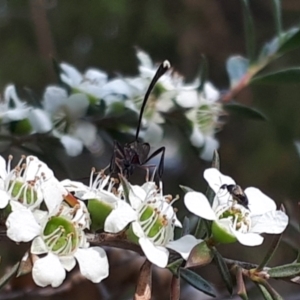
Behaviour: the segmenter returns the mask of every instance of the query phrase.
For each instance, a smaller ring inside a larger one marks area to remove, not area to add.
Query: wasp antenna
[[[150,94],[152,91],[155,85],[161,76],[162,76],[170,69],[171,65],[169,61],[167,60],[166,60],[162,62],[155,74],[145,94],[140,112],[137,129],[136,131],[136,135],[135,138],[137,142],[139,134],[139,133],[141,125],[143,113],[148,99]]]

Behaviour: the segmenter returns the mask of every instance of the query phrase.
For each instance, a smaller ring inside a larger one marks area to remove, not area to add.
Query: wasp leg
[[[125,156],[124,150],[122,146],[121,146],[119,142],[115,141],[114,142],[114,148],[112,157],[110,163],[109,167],[110,173],[118,173],[117,168],[119,168],[119,171],[122,172],[122,168],[119,163],[121,159],[117,157],[121,157],[124,158]]]
[[[165,151],[165,147],[161,147],[152,153],[146,160],[143,164],[147,163],[149,161],[154,157],[160,154],[161,154],[161,157],[158,166],[158,173],[159,179],[161,179],[163,174],[164,166],[164,159]]]

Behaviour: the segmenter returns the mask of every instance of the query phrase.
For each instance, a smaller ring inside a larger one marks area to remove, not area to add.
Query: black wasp
[[[114,152],[111,161],[110,166],[110,170],[111,174],[116,174],[121,173],[127,178],[133,174],[134,169],[138,166],[143,166],[148,162],[154,157],[160,154],[161,155],[160,160],[158,166],[158,174],[160,178],[162,177],[164,165],[164,161],[165,147],[161,147],[149,155],[150,151],[150,145],[139,141],[139,133],[141,126],[143,114],[146,104],[150,94],[160,77],[166,73],[166,71],[170,69],[170,64],[168,61],[164,61],[159,67],[154,76],[145,94],[141,108],[134,142],[126,143],[123,147],[119,142],[115,141],[114,144]]]
[[[249,206],[249,202],[247,196],[244,192],[242,188],[238,185],[232,184],[226,185],[228,184],[224,184],[219,188],[222,189],[227,189],[227,190],[230,194],[232,196],[233,200],[234,201],[248,209],[249,209],[248,204]]]

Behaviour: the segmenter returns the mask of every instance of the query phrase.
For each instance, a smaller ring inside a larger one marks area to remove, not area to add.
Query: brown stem
[[[134,297],[134,300],[151,300],[152,277],[152,263],[150,262],[146,259],[140,270],[140,272]]]
[[[170,300],[179,300],[180,298],[180,279],[174,275],[172,276],[171,287]]]
[[[221,97],[221,102],[225,102],[224,103],[228,102],[238,95],[245,87],[247,87],[250,81],[254,74],[251,72],[247,72],[242,78],[237,85],[234,86],[234,87]]]

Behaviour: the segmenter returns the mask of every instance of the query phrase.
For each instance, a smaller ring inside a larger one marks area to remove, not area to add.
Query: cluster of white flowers
[[[123,178],[130,192],[127,196],[122,185],[116,187],[117,180],[106,175],[102,172],[97,173],[93,169],[89,187],[79,182],[68,180],[58,181],[47,165],[34,156],[22,157],[18,164],[12,169],[11,165],[13,159],[10,155],[7,165],[4,159],[0,156],[1,202],[1,208],[8,208],[9,214],[6,221],[7,235],[10,239],[16,242],[31,242],[29,254],[33,259],[32,277],[37,285],[58,287],[65,280],[66,272],[74,268],[77,260],[82,275],[94,282],[99,282],[108,276],[109,268],[106,252],[101,247],[90,247],[85,234],[86,230],[102,230],[109,233],[117,233],[127,228],[128,238],[133,242],[139,243],[146,256],[151,262],[160,267],[167,267],[169,253],[168,248],[176,251],[186,259],[190,251],[199,241],[190,235],[185,236],[178,240],[174,241],[174,227],[181,225],[172,206],[171,196],[163,196],[161,183],[159,188],[152,182],[147,182],[141,187],[131,185]],[[83,201],[87,201],[87,207]]]
[[[96,121],[102,118],[117,118],[123,113],[130,111],[135,114],[139,115],[145,93],[156,71],[157,67],[145,52],[138,50],[137,55],[139,62],[139,74],[135,77],[120,77],[110,79],[106,73],[93,67],[82,74],[74,67],[66,63],[62,63],[57,66],[60,71],[59,78],[61,85],[48,86],[45,90],[42,100],[36,99],[39,106],[35,107],[20,98],[14,85],[7,86],[5,90],[1,105],[1,124],[14,124],[6,128],[8,134],[23,135],[37,133],[50,135],[60,140],[68,155],[73,156],[79,155],[84,147],[94,153],[103,151],[104,145],[96,125]],[[218,148],[218,142],[215,138],[215,134],[220,128],[220,116],[224,113],[220,101],[220,94],[209,81],[201,85],[198,79],[188,85],[184,83],[184,78],[171,69],[160,78],[148,100],[143,117],[142,126],[140,137],[146,142],[153,144],[160,142],[163,136],[164,129],[162,125],[165,121],[166,114],[181,110],[182,115],[187,121],[187,131],[190,135],[191,144],[199,149],[201,158],[211,160],[213,151]],[[128,133],[135,133],[135,129],[126,124],[118,122],[116,130]],[[202,91],[198,91],[200,86],[204,86]]]
[[[99,282],[108,276],[108,262],[105,251],[99,247],[89,247],[84,230],[90,228],[90,216],[84,203],[74,198],[62,184],[55,178],[53,173],[46,165],[34,156],[23,157],[15,168],[11,168],[11,156],[6,167],[4,159],[0,157],[1,167],[1,208],[9,207],[11,211],[6,219],[7,237],[16,242],[31,242],[30,254],[33,258],[32,276],[36,284],[43,287],[49,285],[57,287],[65,280],[66,272],[74,268],[77,260],[82,275],[94,282]]]
[[[148,181],[140,186],[130,184],[128,180],[121,175],[117,179],[106,175],[104,171],[97,172],[92,168],[89,185],[67,179],[62,181],[56,179],[51,169],[44,163],[34,156],[22,157],[15,167],[12,167],[12,157],[10,156],[7,163],[0,155],[0,207],[8,213],[6,224],[8,237],[15,242],[32,242],[28,254],[33,260],[32,275],[36,284],[43,287],[49,285],[56,287],[62,284],[66,276],[66,271],[71,271],[75,266],[77,261],[82,275],[93,282],[99,282],[109,275],[109,264],[105,251],[99,247],[90,247],[86,237],[86,232],[91,230],[111,234],[122,232],[128,241],[139,245],[149,261],[159,267],[164,268],[168,265],[170,250],[175,251],[186,261],[194,247],[203,241],[189,234],[174,240],[174,228],[182,226],[172,205],[178,198],[163,194],[163,184],[160,180],[158,187],[153,181]],[[253,246],[261,244],[263,240],[259,233],[270,233],[277,234],[283,232],[288,223],[288,216],[282,211],[277,209],[274,201],[255,188],[246,188],[247,203],[238,203],[223,187],[227,185],[235,185],[233,179],[220,173],[217,169],[212,168],[205,171],[204,177],[216,195],[212,207],[205,196],[198,192],[188,192],[184,199],[186,207],[195,214],[212,222],[212,238],[218,243],[228,243],[238,241],[244,245]]]

